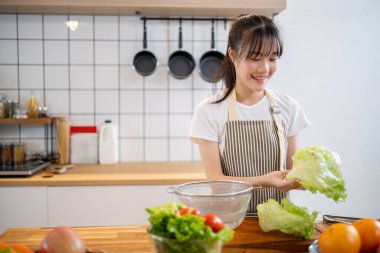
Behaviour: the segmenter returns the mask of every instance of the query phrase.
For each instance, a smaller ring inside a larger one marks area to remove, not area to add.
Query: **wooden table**
[[[308,252],[308,247],[312,241],[318,237],[320,233],[317,229],[315,233],[310,239],[306,240],[289,235],[284,234],[278,231],[273,231],[268,233],[264,233],[259,226],[257,219],[247,219],[236,229],[234,238],[231,242],[224,246],[223,253],[242,253],[265,252],[273,253],[277,252]],[[146,232],[146,226],[115,226],[113,227],[79,227],[73,228],[78,232],[85,243],[86,247],[96,250],[100,250],[107,253],[119,253],[123,252],[140,253],[151,253],[152,251],[148,235]],[[18,228],[16,229],[9,229],[0,236],[0,240],[9,243],[23,243],[29,246],[34,250],[38,250],[41,242],[44,237],[52,228]]]

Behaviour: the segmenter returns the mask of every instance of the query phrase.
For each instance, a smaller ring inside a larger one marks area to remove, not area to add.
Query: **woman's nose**
[[[267,73],[269,70],[269,62],[266,60],[262,60],[264,61],[260,61],[258,68],[258,72],[261,73]]]

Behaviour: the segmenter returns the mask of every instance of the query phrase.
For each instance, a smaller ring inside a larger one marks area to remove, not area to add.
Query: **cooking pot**
[[[218,72],[221,65],[225,56],[224,54],[220,52],[215,49],[215,37],[214,24],[214,20],[212,20],[211,37],[211,50],[206,52],[201,57],[199,61],[199,73],[202,79],[208,82],[214,82],[214,83],[220,80],[221,76],[218,76]]]
[[[146,20],[144,20],[143,42],[143,50],[137,53],[134,57],[133,61],[133,65],[135,69],[140,75],[144,76],[148,76],[152,74],[155,70],[157,65],[157,59],[153,53],[147,50],[146,51],[147,45],[147,37]]]
[[[168,64],[168,68],[169,72],[174,78],[179,79],[184,79],[188,77],[193,71],[195,67],[195,61],[192,55],[186,51],[182,50],[182,21],[180,18],[179,35],[179,50],[176,51],[172,53],[169,57]]]

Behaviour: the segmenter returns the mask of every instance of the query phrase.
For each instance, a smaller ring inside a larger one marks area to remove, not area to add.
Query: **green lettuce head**
[[[319,146],[311,146],[305,149],[297,151],[292,158],[293,160],[293,168],[286,177],[289,179],[295,178],[300,180],[300,184],[307,190],[313,193],[319,192],[332,199],[337,202],[346,200],[347,194],[345,187],[345,182],[342,177],[341,170],[341,162],[338,154],[326,148]]]
[[[318,213],[314,210],[310,215],[307,209],[303,207],[299,207],[290,202],[287,198],[281,200],[282,204],[281,206],[275,199],[270,199],[266,202],[258,205],[257,208],[258,212],[259,224],[261,228],[264,232],[268,232],[274,230],[279,230],[284,233],[293,235],[307,239],[311,237],[314,233],[314,227],[313,223],[316,218]]]

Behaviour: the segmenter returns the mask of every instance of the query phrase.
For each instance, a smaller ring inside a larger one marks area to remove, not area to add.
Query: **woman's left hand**
[[[289,170],[284,170],[280,171],[274,171],[263,176],[267,178],[266,182],[270,182],[268,186],[270,186],[274,187],[278,189],[282,192],[285,192],[294,189],[303,189],[303,187],[299,184],[299,180],[297,179],[289,179],[291,180],[286,179],[287,174],[291,171]]]

